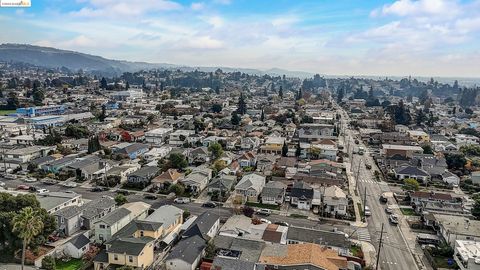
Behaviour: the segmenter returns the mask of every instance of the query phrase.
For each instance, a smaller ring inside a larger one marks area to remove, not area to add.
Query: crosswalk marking
[[[368,180],[360,179],[359,182],[368,183],[376,183],[376,181],[374,180]]]
[[[357,235],[358,240],[363,241],[365,241],[370,242],[371,240],[370,234],[366,228],[359,228],[356,233]]]

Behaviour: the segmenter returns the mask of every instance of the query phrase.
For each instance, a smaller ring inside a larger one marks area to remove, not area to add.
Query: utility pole
[[[382,241],[383,233],[384,223],[382,223],[381,232],[379,242],[378,253],[377,251],[376,265],[375,270],[378,270],[379,260],[380,253],[382,246]]]
[[[366,189],[366,185],[364,189],[364,193],[363,208],[363,214],[364,212],[363,220],[365,223],[366,216],[365,218],[366,203],[366,195],[367,197],[366,192],[367,192]]]

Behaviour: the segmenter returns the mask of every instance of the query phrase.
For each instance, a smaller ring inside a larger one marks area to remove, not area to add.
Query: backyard
[[[84,265],[84,263],[82,259],[72,259],[70,260],[65,262],[60,260],[56,261],[56,265],[55,269],[58,270],[76,270],[81,269]]]

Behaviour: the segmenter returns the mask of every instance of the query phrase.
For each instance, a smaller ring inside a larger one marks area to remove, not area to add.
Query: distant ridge
[[[25,63],[37,66],[49,68],[60,68],[65,67],[73,71],[76,71],[81,69],[87,72],[104,74],[109,76],[120,75],[124,72],[133,72],[142,70],[157,69],[178,69],[186,71],[196,69],[202,71],[209,72],[214,71],[219,68],[227,72],[232,72],[236,71],[250,74],[261,75],[267,74],[274,76],[281,76],[284,74],[291,77],[299,77],[304,78],[313,76],[312,73],[296,71],[291,71],[279,69],[271,69],[264,71],[257,69],[222,67],[193,67],[161,63],[132,62],[128,61],[107,59],[103,57],[74,51],[64,50],[49,47],[45,47],[26,44],[14,44],[8,43],[6,44],[0,44],[0,61],[5,62],[12,62]]]

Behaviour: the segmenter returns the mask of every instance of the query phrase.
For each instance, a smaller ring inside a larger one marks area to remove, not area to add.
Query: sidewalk
[[[376,252],[375,248],[372,244],[368,242],[351,239],[352,242],[361,246],[361,248],[364,254],[364,259],[367,267],[368,266],[374,266],[376,262]]]

